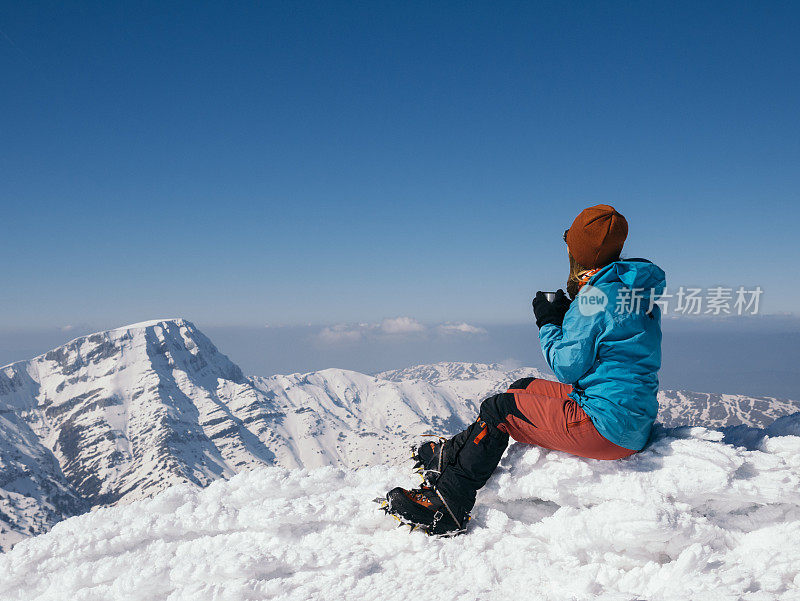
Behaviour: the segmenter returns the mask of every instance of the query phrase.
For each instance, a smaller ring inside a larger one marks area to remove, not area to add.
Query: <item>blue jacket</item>
[[[609,264],[591,278],[571,304],[561,326],[546,324],[540,329],[539,336],[544,355],[559,381],[573,385],[574,389],[570,396],[582,407],[600,433],[608,440],[626,449],[641,450],[646,444],[658,410],[657,394],[658,384],[657,373],[661,364],[660,306],[654,304],[649,314],[651,295],[658,297],[665,289],[665,274],[657,265],[643,259],[626,259]],[[631,300],[637,297],[641,299],[639,308]]]

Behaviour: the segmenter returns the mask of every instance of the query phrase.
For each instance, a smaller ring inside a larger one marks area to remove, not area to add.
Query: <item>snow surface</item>
[[[617,601],[639,599],[797,600],[800,595],[800,417],[799,413],[780,419],[765,430],[741,427],[720,431],[701,428],[658,429],[652,442],[641,454],[616,462],[593,461],[516,444],[511,446],[495,476],[479,494],[468,535],[440,540],[400,529],[370,501],[393,486],[413,484],[408,467],[375,466],[352,470],[330,467],[312,469],[260,468],[202,488],[182,484],[129,505],[98,509],[59,523],[48,533],[22,542],[0,558],[0,598],[11,601],[145,601],[295,599],[429,599],[439,601],[462,599],[605,599]]]

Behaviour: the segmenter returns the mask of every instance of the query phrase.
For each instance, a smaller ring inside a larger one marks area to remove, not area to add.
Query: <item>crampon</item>
[[[452,537],[466,532],[467,524],[470,519],[469,514],[461,515],[454,513],[435,489],[424,486],[418,489],[408,490],[398,487],[388,492],[385,498],[379,497],[373,500],[379,505],[379,509],[399,522],[399,527],[408,526],[411,533],[418,528],[430,536],[439,537]]]

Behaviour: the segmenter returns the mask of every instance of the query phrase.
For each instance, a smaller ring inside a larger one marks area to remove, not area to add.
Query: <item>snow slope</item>
[[[291,599],[374,599],[633,600],[707,599],[764,601],[800,599],[800,416],[799,412],[762,431],[740,426],[723,432],[699,428],[659,429],[651,445],[642,453],[618,462],[595,461],[513,444],[491,482],[480,492],[468,535],[451,539],[434,539],[398,528],[369,501],[396,484],[411,484],[407,468],[376,466],[352,470],[330,467],[314,469],[259,468],[202,489],[184,484],[128,505],[100,509],[59,523],[47,534],[23,542],[0,558],[0,598],[5,600],[160,601]]]

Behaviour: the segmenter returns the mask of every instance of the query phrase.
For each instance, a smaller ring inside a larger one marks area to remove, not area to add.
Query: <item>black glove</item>
[[[555,292],[555,297],[552,302],[547,300],[542,291],[538,291],[532,302],[534,314],[536,318],[536,323],[539,328],[546,324],[553,324],[558,326],[562,326],[564,316],[569,307],[571,302],[562,289]]]

